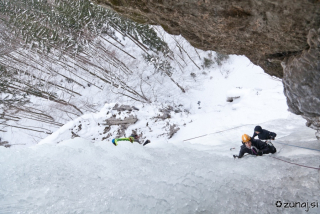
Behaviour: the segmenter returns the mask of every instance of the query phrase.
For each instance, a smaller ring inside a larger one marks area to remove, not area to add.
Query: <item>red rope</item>
[[[203,137],[208,135],[206,134],[204,135],[203,135],[196,137],[184,140],[182,141],[186,141],[198,138]]]
[[[219,131],[207,134],[192,138],[183,140],[184,141],[186,141],[199,138],[209,135],[223,132],[235,129],[242,127],[252,125],[256,125],[254,124],[247,124],[243,125],[231,128],[224,130]],[[270,121],[267,121],[265,122],[259,124],[263,124],[268,122]]]
[[[279,160],[280,160],[284,162],[296,165],[307,168],[315,169],[320,170],[320,168],[311,167],[299,164],[294,163],[287,161],[274,157],[271,157],[276,159]]]

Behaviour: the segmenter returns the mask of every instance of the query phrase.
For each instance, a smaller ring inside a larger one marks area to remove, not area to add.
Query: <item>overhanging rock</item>
[[[307,120],[306,125],[311,128],[317,130],[316,135],[318,140],[320,137],[320,28],[317,30],[313,29],[309,31],[308,38],[308,43],[310,47],[308,50],[304,50],[299,56],[293,56],[288,59],[282,63],[284,70],[283,82],[284,86],[284,92],[287,98],[287,102],[290,111],[298,115],[300,115]]]

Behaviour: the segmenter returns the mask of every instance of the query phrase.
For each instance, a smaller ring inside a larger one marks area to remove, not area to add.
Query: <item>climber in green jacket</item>
[[[130,141],[131,143],[135,142],[139,142],[137,143],[141,144],[139,137],[137,134],[134,133],[129,136],[131,137],[125,138],[120,138],[112,139],[112,143],[116,146],[119,144],[116,142],[121,141]],[[152,141],[148,140],[147,140],[143,143],[143,147],[144,146]]]

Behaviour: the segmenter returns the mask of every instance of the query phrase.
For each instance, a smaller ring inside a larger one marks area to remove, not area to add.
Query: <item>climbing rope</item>
[[[281,158],[271,157],[273,158],[287,163],[303,167],[307,168],[316,169],[320,171],[320,165],[319,168],[312,167],[299,164],[293,163],[285,160],[279,159]],[[279,142],[275,142],[273,143],[277,143],[290,146],[300,148],[311,150],[318,151],[320,152],[320,150],[316,149],[315,149],[304,147],[293,145]]]
[[[223,132],[235,129],[246,126],[254,126],[257,124],[245,124],[247,125],[243,125],[235,127],[228,129],[215,132],[199,136],[196,137],[183,140],[184,141],[186,141],[199,138],[209,135],[210,135]],[[258,123],[261,124],[267,123],[269,122],[273,120],[271,120],[269,121],[265,121],[267,122]]]
[[[303,167],[308,168],[319,170],[320,170],[320,165],[319,168],[312,167],[299,164],[293,163],[285,160],[279,159],[281,158],[271,157],[273,158],[287,163],[299,166]]]
[[[184,141],[185,141],[191,140],[199,138],[213,134],[219,133],[235,129],[242,127],[252,125],[256,125],[254,124],[247,124],[245,125],[239,126],[228,129],[215,132],[199,136],[196,137],[183,140]],[[287,163],[303,167],[308,168],[315,169],[320,171],[320,165],[319,168],[307,166],[290,162],[285,160],[279,159],[281,158],[271,157],[273,158]],[[309,148],[305,147],[297,146],[284,143],[276,142],[274,143],[277,143],[294,147],[306,149],[317,151],[319,151],[320,153],[320,150],[316,149]],[[270,121],[267,121],[263,123],[266,123]],[[236,148],[232,148],[230,150],[234,149]],[[259,124],[264,124],[262,123],[261,123]],[[246,156],[245,154],[244,156]]]
[[[235,129],[246,126],[253,125],[255,124],[247,124],[245,125],[239,126],[228,129],[215,132],[199,136],[196,137],[183,140],[184,141],[186,141],[195,139],[199,138],[213,134],[219,133]],[[320,150],[316,149],[309,148],[307,147],[297,146],[289,144],[278,142],[274,141],[274,143],[277,143],[290,146],[300,148],[311,150],[312,150],[320,152]],[[269,122],[268,120],[267,122]],[[261,124],[263,124],[262,122]]]
[[[316,149],[309,148],[305,147],[298,146],[289,144],[279,142],[275,142],[273,143],[277,143],[290,146],[295,147],[306,149],[310,150],[319,151],[320,153],[320,150]]]
[[[308,168],[319,170],[320,173],[320,165],[319,168],[307,166],[299,164],[294,163],[284,160],[281,159],[276,157],[270,157],[284,162],[291,164],[303,167]],[[248,155],[250,154],[245,154],[243,157],[247,156]]]
[[[256,125],[254,124],[245,124],[247,125],[243,125],[235,127],[228,129],[215,132],[203,135],[196,137],[183,140],[184,141],[186,141],[199,138],[209,135],[210,135],[223,132],[235,129],[242,127],[252,125]],[[265,123],[267,122],[264,122],[264,124]],[[263,123],[259,123],[262,124],[263,124]],[[266,121],[268,122],[270,121]]]

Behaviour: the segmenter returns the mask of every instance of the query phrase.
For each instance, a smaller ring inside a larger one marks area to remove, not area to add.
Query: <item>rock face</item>
[[[170,34],[180,34],[190,42],[195,47],[205,50],[213,50],[221,53],[243,55],[247,56],[253,63],[262,67],[266,73],[282,78],[283,72],[280,62],[286,57],[299,54],[308,47],[306,37],[310,29],[318,29],[320,26],[320,0],[314,0],[230,0],[139,0],[95,0],[99,4],[109,6],[120,13],[125,15],[140,23],[159,24]]]
[[[226,54],[245,55],[255,64],[263,68],[268,74],[283,78],[284,90],[290,111],[296,114],[301,115],[307,120],[307,126],[317,130],[317,137],[320,138],[320,77],[319,32],[313,29],[320,29],[320,0],[213,0],[95,0],[99,4],[108,6],[138,22],[161,25],[169,34],[180,34],[185,38],[195,47],[205,50],[212,50]]]
[[[312,128],[317,130],[316,136],[320,140],[320,27],[318,31],[314,30],[310,30],[308,37],[308,43],[310,47],[308,50],[305,50],[298,56],[291,57],[287,59],[282,63],[284,70],[283,82],[284,86],[284,92],[287,98],[287,102],[290,111],[296,114],[300,115],[307,120],[306,125]]]

